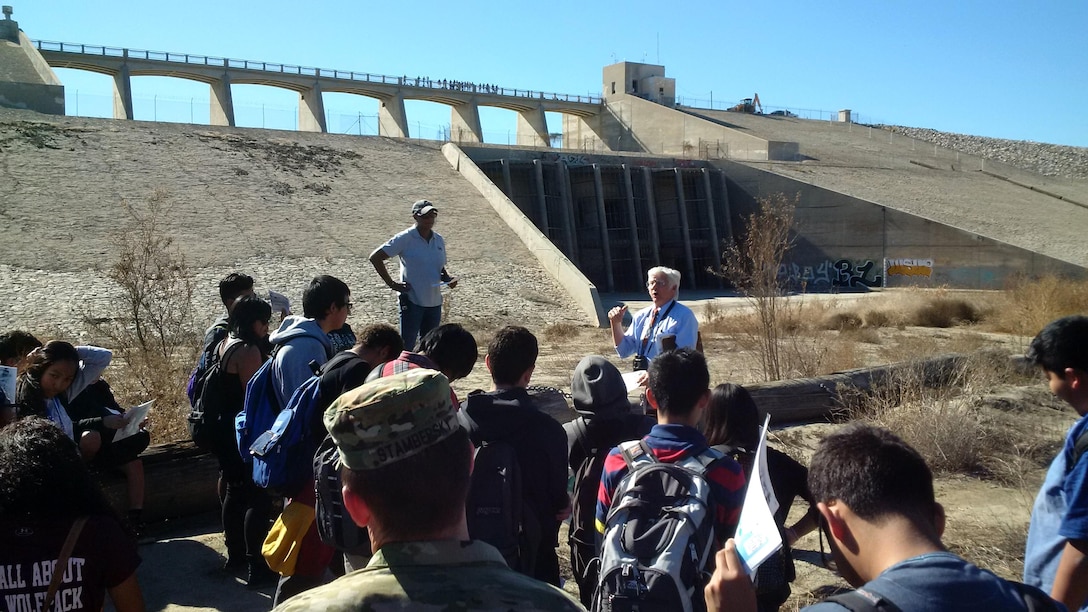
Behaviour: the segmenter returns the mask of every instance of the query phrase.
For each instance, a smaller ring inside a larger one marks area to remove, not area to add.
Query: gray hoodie
[[[285,317],[280,327],[270,335],[270,342],[279,349],[274,356],[273,372],[279,404],[281,408],[285,407],[294,391],[314,374],[309,364],[313,360],[319,365],[324,364],[332,355],[331,341],[316,320],[296,315]]]

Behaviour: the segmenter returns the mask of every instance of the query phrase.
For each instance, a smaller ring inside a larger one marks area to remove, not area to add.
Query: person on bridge
[[[419,338],[439,325],[441,319],[443,298],[441,292],[442,286],[456,287],[458,281],[447,273],[445,244],[442,236],[433,230],[439,210],[428,200],[418,200],[412,206],[412,214],[415,224],[392,237],[388,242],[374,250],[369,258],[378,274],[388,287],[399,293],[399,324],[405,350],[413,351]],[[384,262],[391,257],[400,257],[400,282],[394,282],[388,271]]]
[[[658,265],[647,272],[647,288],[653,304],[635,314],[631,324],[625,331],[622,326],[623,316],[628,311],[626,304],[612,308],[608,314],[613,339],[617,354],[623,359],[635,355],[632,368],[636,371],[647,370],[651,360],[664,351],[679,348],[696,348],[698,340],[698,321],[691,310],[677,301],[681,275],[679,271]]]

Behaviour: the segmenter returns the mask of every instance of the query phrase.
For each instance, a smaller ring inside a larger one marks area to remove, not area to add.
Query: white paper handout
[[[17,368],[8,366],[0,366],[0,390],[2,390],[8,404],[14,404],[16,400],[16,392]]]
[[[275,291],[269,290],[269,296],[268,301],[272,307],[273,311],[281,313],[286,316],[291,314],[290,302],[288,298],[284,295]]]
[[[449,280],[440,282],[433,286],[440,287],[446,287],[453,283],[458,281],[458,277],[451,277]]]
[[[626,387],[627,392],[629,393],[634,390],[640,388],[639,379],[645,375],[645,371],[633,371],[631,372],[626,372],[621,375]]]
[[[117,430],[113,440],[115,442],[131,436],[139,432],[141,423],[146,419],[154,400],[150,400],[128,410],[124,415],[125,419],[125,423],[123,427]]]
[[[742,561],[749,576],[753,575],[759,565],[779,549],[783,543],[773,515],[778,506],[767,472],[766,461],[766,436],[769,424],[769,414],[763,425],[743,506],[734,538],[738,554]]]

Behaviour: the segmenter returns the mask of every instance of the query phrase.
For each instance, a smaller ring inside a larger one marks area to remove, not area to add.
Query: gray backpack
[[[630,470],[617,487],[607,517],[600,558],[599,578],[592,606],[593,611],[681,611],[704,610],[703,589],[708,578],[706,566],[715,544],[714,522],[716,511],[706,473],[711,463],[721,457],[716,453],[706,453],[674,463],[659,462],[648,445],[641,440],[622,443],[620,448]]]

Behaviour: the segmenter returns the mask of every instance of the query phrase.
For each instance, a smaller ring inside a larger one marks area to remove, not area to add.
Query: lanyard
[[[639,356],[645,358],[647,350],[647,345],[650,339],[654,335],[654,331],[661,321],[665,320],[668,316],[676,302],[675,298],[669,305],[667,309],[662,313],[660,317],[654,318],[651,327],[643,337],[640,347]]]

